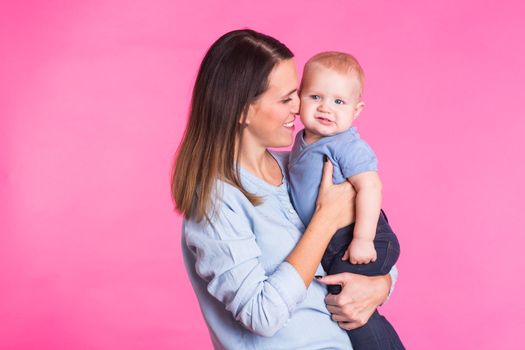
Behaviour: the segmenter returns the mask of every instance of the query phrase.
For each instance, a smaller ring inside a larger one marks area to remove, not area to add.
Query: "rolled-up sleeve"
[[[395,285],[397,281],[398,275],[398,270],[395,264],[391,269],[389,273],[389,274],[391,278],[391,284],[389,292],[387,297],[385,301],[385,303],[388,301],[391,296],[392,292],[393,293]]]
[[[265,271],[258,258],[261,252],[246,216],[242,213],[238,213],[224,202],[219,202],[216,212],[209,220],[205,219],[198,223],[192,220],[186,221],[185,226],[186,244],[195,256],[195,268],[197,273],[207,284],[207,291],[225,305],[226,310],[232,313],[233,317],[249,330],[259,335],[266,336],[272,336],[286,323],[295,308],[306,296],[306,288],[302,279],[294,267],[287,262],[282,262],[271,274]]]

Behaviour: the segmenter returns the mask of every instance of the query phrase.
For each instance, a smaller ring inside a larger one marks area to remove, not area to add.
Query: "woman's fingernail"
[[[316,278],[314,279],[318,279],[317,280],[322,278],[322,276],[318,275],[313,276]]]
[[[327,155],[323,155],[323,159],[325,163],[326,161],[327,163],[328,159]]]

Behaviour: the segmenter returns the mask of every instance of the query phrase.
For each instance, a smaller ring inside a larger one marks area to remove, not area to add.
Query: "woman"
[[[184,216],[182,237],[185,263],[216,349],[351,349],[347,334],[338,326],[348,329],[359,327],[386,298],[391,281],[389,276],[369,277],[348,274],[323,277],[324,282],[343,284],[343,291],[338,295],[328,295],[325,302],[326,288],[322,283],[312,282],[314,275],[324,275],[319,262],[330,239],[337,229],[354,222],[351,184],[332,185],[332,163],[326,162],[315,215],[306,229],[292,207],[287,190],[286,170],[287,153],[268,152],[268,148],[286,147],[292,144],[293,122],[298,111],[297,74],[292,52],[274,38],[249,30],[239,30],[225,34],[212,45],[203,59],[194,88],[189,122],[177,155],[172,186],[176,207]]]

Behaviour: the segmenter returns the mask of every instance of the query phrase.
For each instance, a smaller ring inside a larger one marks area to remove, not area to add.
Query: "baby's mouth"
[[[328,118],[320,116],[316,116],[315,119],[319,121],[321,123],[325,125],[329,125],[334,123],[334,121]]]

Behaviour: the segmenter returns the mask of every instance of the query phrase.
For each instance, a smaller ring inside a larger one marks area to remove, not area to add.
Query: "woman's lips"
[[[295,117],[292,117],[294,118],[290,121],[283,124],[283,126],[290,129],[294,129],[294,127]]]

